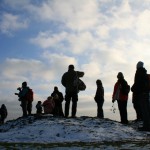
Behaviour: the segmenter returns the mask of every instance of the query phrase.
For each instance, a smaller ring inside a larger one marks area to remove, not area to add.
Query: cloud
[[[73,30],[77,30],[79,31],[91,28],[92,27],[97,23],[98,19],[98,8],[97,1],[95,0],[84,0],[80,1],[68,0],[59,0],[55,1],[46,1],[42,2],[40,6],[30,5],[28,8],[29,11],[40,17],[37,18],[46,21],[53,21],[60,22],[66,25],[66,27],[71,29]],[[61,2],[61,6],[60,4]]]
[[[0,24],[0,31],[5,34],[12,35],[13,32],[18,30],[27,28],[28,26],[28,21],[26,20],[21,19],[19,15],[15,15],[8,13],[6,13],[2,15],[2,18]]]
[[[150,11],[148,10],[144,10],[146,11],[141,12],[141,14],[139,14],[138,18],[137,16],[136,26],[137,32],[139,36],[150,36],[150,25],[149,27],[150,21]]]
[[[11,80],[39,80],[39,79],[43,80],[48,81],[54,78],[54,77],[53,73],[49,70],[48,70],[46,65],[40,61],[38,60],[25,60],[12,58],[8,58],[5,63],[3,68],[3,72],[0,74],[5,78]]]
[[[65,32],[63,32],[59,34],[54,34],[49,31],[44,31],[46,32],[40,32],[37,37],[33,38],[30,39],[30,42],[34,44],[36,44],[43,48],[46,48],[53,47],[58,44],[64,41],[65,41],[65,38],[66,40],[68,34]]]

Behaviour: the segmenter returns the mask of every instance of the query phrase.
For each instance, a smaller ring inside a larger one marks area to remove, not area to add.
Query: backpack
[[[76,75],[74,79],[73,85],[75,86],[73,87],[77,87],[77,90],[80,91],[84,91],[86,88],[86,86],[84,82],[80,79],[79,78],[77,75],[77,72]]]
[[[32,102],[34,98],[33,97],[34,94],[32,89],[28,88],[28,93],[27,91],[26,97],[27,101]]]
[[[127,84],[127,81],[126,83],[122,89],[122,93],[125,95],[128,95],[130,91],[130,85]]]

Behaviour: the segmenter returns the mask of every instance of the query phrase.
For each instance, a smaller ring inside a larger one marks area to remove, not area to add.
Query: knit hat
[[[124,78],[123,73],[121,72],[119,72],[117,76],[118,80],[120,78]]]
[[[142,61],[139,61],[136,66],[136,68],[143,68],[144,64]]]

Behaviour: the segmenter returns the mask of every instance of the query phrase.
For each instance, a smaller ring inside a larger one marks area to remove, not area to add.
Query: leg
[[[127,114],[127,101],[123,101],[122,104],[122,111],[123,123],[127,124],[128,123]]]
[[[28,115],[31,115],[32,107],[32,102],[27,102],[27,107]]]
[[[63,109],[62,108],[62,104],[60,104],[59,109],[60,114],[59,115],[63,117],[64,117]]]
[[[69,110],[71,97],[69,93],[66,93],[65,98],[65,102],[66,100],[65,105],[65,117],[68,117],[69,113]]]
[[[23,117],[26,117],[27,115],[27,102],[24,100],[22,100],[21,103],[21,105],[23,113]]]
[[[78,94],[76,93],[72,93],[72,117],[76,117],[77,105],[78,98]]]
[[[99,101],[97,104],[98,108],[97,112],[98,110],[97,117],[102,118],[104,118],[103,110],[102,106],[103,107],[104,100]]]
[[[147,93],[145,94],[143,94],[141,103],[143,115],[143,126],[146,130],[150,130],[150,115],[149,100],[149,94]]]
[[[116,101],[118,102],[118,106],[120,114],[121,122],[122,123],[124,124],[125,122],[125,124],[128,123],[127,118],[127,113],[126,106],[127,108],[127,104],[126,100],[125,102],[120,100]]]

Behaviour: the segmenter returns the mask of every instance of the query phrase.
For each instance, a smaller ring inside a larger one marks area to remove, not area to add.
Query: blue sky
[[[133,84],[136,63],[142,60],[149,74],[150,62],[149,56],[150,30],[150,4],[149,0],[92,0],[33,0],[0,0],[0,41],[1,45],[0,66],[0,77],[1,81],[0,88],[0,103],[6,103],[10,113],[9,118],[15,118],[22,113],[16,96],[12,93],[16,92],[16,88],[24,81],[28,82],[29,86],[33,88],[35,95],[35,99],[33,107],[33,111],[35,112],[35,105],[38,100],[44,101],[52,92],[54,86],[58,86],[60,90],[64,94],[64,88],[61,84],[61,78],[64,72],[66,72],[69,64],[74,64],[76,70],[81,70],[85,72],[83,80],[87,84],[87,89],[79,94],[78,111],[77,116],[83,115],[96,116],[96,105],[93,98],[96,90],[96,86],[95,82],[98,78],[102,80],[105,90],[105,100],[104,109],[105,117],[112,118],[118,118],[117,114],[113,114],[110,112],[113,87],[117,79],[116,77],[117,73],[121,71],[130,85]],[[132,107],[132,93],[130,93],[128,106],[129,118],[135,118],[135,113]]]

